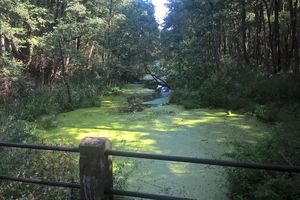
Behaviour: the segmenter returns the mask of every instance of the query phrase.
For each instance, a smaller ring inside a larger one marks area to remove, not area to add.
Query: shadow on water
[[[124,90],[124,94],[119,96],[103,98],[102,107],[82,109],[59,115],[57,120],[59,124],[57,128],[49,131],[40,131],[45,137],[47,141],[67,140],[74,145],[78,145],[81,139],[88,136],[99,137],[107,137],[113,141],[113,148],[118,150],[179,155],[184,156],[225,159],[225,154],[233,151],[232,143],[237,142],[241,144],[243,143],[254,144],[268,135],[268,127],[252,118],[236,114],[228,115],[222,110],[196,109],[198,110],[185,110],[179,106],[171,105],[162,106],[161,102],[153,104],[153,107],[145,109],[141,112],[129,113],[120,113],[118,109],[126,104],[126,98],[131,95],[148,95],[154,91],[146,89],[139,85],[129,85]],[[131,161],[122,167],[123,173],[117,175],[127,180],[126,185],[128,190],[168,194],[178,196],[183,196],[201,199],[227,199],[227,182],[225,168],[191,164],[187,164],[159,161],[152,161],[140,159],[125,159]],[[124,159],[113,157],[118,163],[123,162]]]

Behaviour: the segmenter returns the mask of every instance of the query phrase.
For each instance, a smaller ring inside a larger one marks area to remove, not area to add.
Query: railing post
[[[103,194],[108,190],[112,189],[113,185],[112,176],[112,156],[105,156],[105,150],[112,150],[112,142],[105,138],[99,138],[87,137],[81,141],[79,148],[80,154],[80,172],[81,200],[112,200],[114,196]]]

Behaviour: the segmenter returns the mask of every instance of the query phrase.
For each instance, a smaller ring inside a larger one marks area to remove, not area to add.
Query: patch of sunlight
[[[184,126],[189,126],[198,124],[202,123],[206,123],[219,121],[219,118],[215,117],[200,117],[200,119],[188,119],[177,117],[178,118],[174,118],[173,121],[174,124]]]
[[[238,127],[242,129],[247,130],[253,129],[253,127],[249,125],[241,124],[239,125],[235,125]]]
[[[231,121],[235,122],[233,121],[240,121],[244,119],[240,117],[228,116],[226,116],[226,120]]]
[[[95,126],[96,129],[110,129],[112,127],[110,126],[105,125],[101,125],[99,126]]]
[[[228,140],[225,138],[218,138],[215,140],[219,143],[224,143]]]
[[[230,113],[226,115],[229,117],[243,117],[241,115],[230,112],[228,112]]]
[[[167,123],[166,120],[162,119],[154,119],[153,121],[153,125],[152,129],[156,131],[166,132],[175,131],[176,129],[176,127],[171,127],[169,123],[168,125],[168,121]]]
[[[106,137],[112,140],[123,140],[131,142],[132,141],[137,141],[137,140],[141,141],[141,144],[147,144],[154,143],[154,141],[152,142],[148,142],[151,140],[141,140],[141,137],[144,137],[148,135],[148,134],[140,132],[124,131],[119,131],[109,130],[101,131],[94,129],[81,129],[73,130],[73,132],[70,128],[67,132],[71,135],[75,135],[73,134],[77,133],[76,139],[81,140],[86,137]]]
[[[187,166],[186,164],[178,163],[171,163],[169,166],[169,168],[170,172],[176,174],[178,176],[183,176],[186,172],[187,174]]]
[[[257,144],[257,141],[251,140],[247,140],[245,141],[249,144]]]

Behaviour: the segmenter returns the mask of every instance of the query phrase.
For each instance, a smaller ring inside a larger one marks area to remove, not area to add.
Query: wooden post
[[[114,195],[107,195],[103,193],[106,191],[112,189],[113,185],[112,176],[112,156],[106,156],[104,151],[112,148],[112,142],[105,138],[99,138],[87,137],[81,141],[79,148],[80,152],[80,174],[81,196],[81,200],[112,200]]]

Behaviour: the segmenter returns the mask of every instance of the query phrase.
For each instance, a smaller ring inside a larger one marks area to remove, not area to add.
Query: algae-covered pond
[[[141,112],[125,113],[120,111],[127,103],[127,96],[141,94],[150,94],[152,90],[144,88],[139,84],[129,84],[123,90],[123,94],[115,96],[104,97],[100,107],[80,109],[67,113],[60,114],[57,118],[58,125],[55,129],[40,132],[47,141],[64,141],[75,146],[79,144],[80,140],[87,136],[98,137],[106,137],[112,140],[114,149],[119,150],[153,153],[157,153],[207,158],[228,159],[225,154],[233,152],[233,142],[254,144],[268,135],[268,126],[254,119],[243,115],[235,114],[228,115],[224,110],[214,110],[206,109],[184,110],[181,106],[170,105],[148,108]],[[228,186],[225,168],[201,165],[176,163],[172,162],[126,159],[125,164],[121,165],[122,172],[118,174],[120,180],[127,180],[120,185],[125,186],[128,190],[172,195],[200,199],[227,199]],[[125,159],[115,158],[119,163]]]

